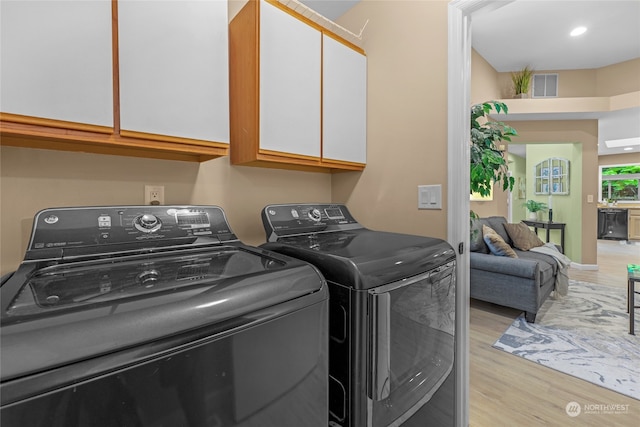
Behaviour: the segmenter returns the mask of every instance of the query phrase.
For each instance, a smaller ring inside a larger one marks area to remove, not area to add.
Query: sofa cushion
[[[551,256],[533,251],[524,251],[517,250],[515,251],[521,259],[525,259],[536,262],[538,264],[540,277],[539,283],[542,285],[556,276],[558,268],[558,264]]]
[[[506,218],[502,216],[491,216],[487,218],[486,217],[487,225],[495,230],[498,235],[500,235],[507,244],[512,245],[511,240],[504,226],[507,222]]]
[[[470,252],[476,252],[486,254],[490,253],[489,249],[485,242],[484,243],[482,228],[483,225],[488,225],[488,220],[479,218],[471,219],[470,228]]]
[[[512,258],[517,258],[517,255],[509,245],[505,241],[495,230],[490,227],[483,225],[482,229],[483,231],[483,238],[488,247],[492,254],[499,256],[506,256]]]
[[[529,228],[530,227],[523,222],[515,224],[511,223],[505,223],[504,227],[511,240],[514,247],[523,251],[527,251],[535,247],[543,246],[545,244],[539,238],[536,233]]]
[[[539,274],[539,265],[535,260],[520,258],[515,259],[506,257],[496,256],[492,254],[470,253],[470,272],[471,276],[475,276],[478,271],[499,275],[512,276],[513,283],[519,283],[521,279],[536,280]],[[493,281],[487,281],[484,286],[492,286]]]

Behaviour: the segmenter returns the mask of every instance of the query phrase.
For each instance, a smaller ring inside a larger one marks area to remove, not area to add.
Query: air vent
[[[558,97],[558,74],[533,74],[533,84],[532,97],[535,98]]]

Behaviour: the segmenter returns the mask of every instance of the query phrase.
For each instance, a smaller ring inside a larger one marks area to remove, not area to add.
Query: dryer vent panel
[[[558,74],[534,74],[533,79],[532,98],[558,97]]]

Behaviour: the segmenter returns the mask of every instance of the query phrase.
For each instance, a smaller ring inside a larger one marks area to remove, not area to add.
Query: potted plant
[[[533,69],[529,68],[529,66],[525,66],[522,70],[515,72],[511,72],[511,78],[513,86],[515,93],[515,98],[527,98],[528,96],[529,88],[532,76],[533,76]]]
[[[497,113],[503,112],[508,114],[508,108],[506,104],[496,101],[489,101],[471,106],[471,135],[470,158],[470,187],[471,193],[478,193],[482,196],[488,196],[495,182],[502,182],[503,191],[512,190],[515,182],[515,178],[508,176],[508,164],[503,155],[503,151],[499,149],[498,144],[503,141],[511,141],[510,137],[518,135],[516,130],[502,122],[488,120],[488,115],[494,108]]]
[[[547,210],[547,205],[543,202],[538,202],[534,200],[527,200],[524,205],[529,212],[529,220],[538,220],[539,212],[541,213]]]

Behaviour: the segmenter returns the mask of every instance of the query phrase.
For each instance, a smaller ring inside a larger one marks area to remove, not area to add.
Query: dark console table
[[[550,229],[559,229],[561,232],[561,252],[564,253],[565,245],[565,228],[566,224],[557,222],[541,221],[523,220],[523,222],[529,226],[533,227],[537,235],[538,228],[546,229],[546,242],[548,243],[550,239]]]

